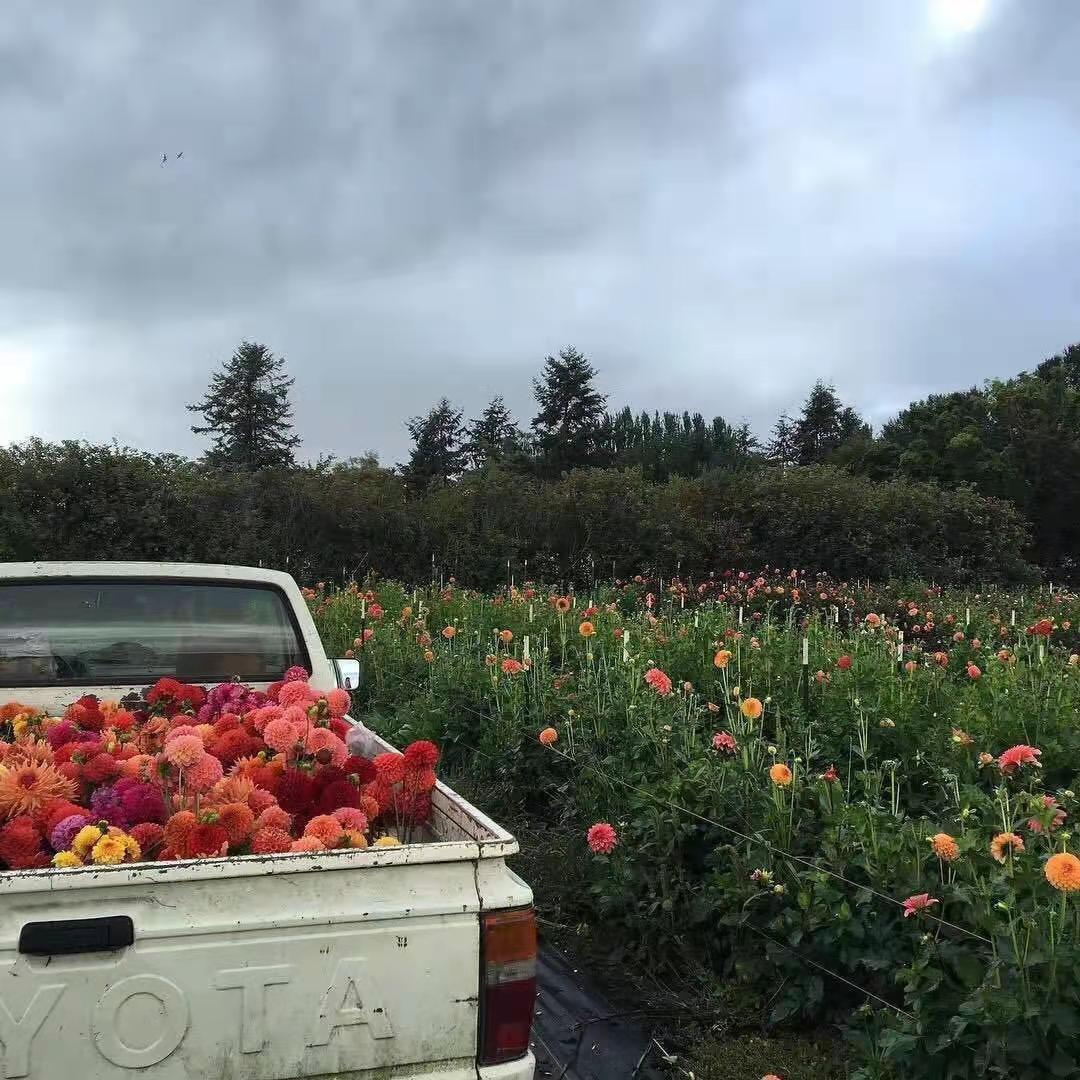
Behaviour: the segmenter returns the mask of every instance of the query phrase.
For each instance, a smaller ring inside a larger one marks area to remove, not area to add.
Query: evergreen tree
[[[734,437],[733,453],[736,466],[743,467],[753,465],[760,455],[761,451],[761,443],[751,430],[748,422],[744,421],[733,433]]]
[[[426,416],[411,418],[406,425],[414,442],[409,461],[400,468],[408,486],[412,491],[422,491],[436,483],[444,484],[460,475],[465,465],[465,455],[462,446],[463,431],[462,420],[463,412],[453,407],[447,398],[443,396]]]
[[[463,452],[472,469],[480,469],[489,464],[504,463],[516,458],[522,451],[523,437],[501,395],[492,399],[479,418],[472,420],[468,426]]]
[[[532,422],[544,471],[556,476],[564,471],[603,463],[604,454],[601,442],[601,429],[604,425],[606,397],[598,392],[593,384],[597,371],[576,348],[571,346],[562,350],[557,357],[547,357],[540,379],[533,379],[534,396],[540,409]]]
[[[292,414],[289,392],[295,380],[284,375],[284,359],[275,357],[266,346],[244,340],[221,370],[213,375],[204,400],[186,407],[189,411],[201,414],[205,422],[202,426],[192,425],[193,433],[212,435],[212,445],[204,457],[211,464],[250,470],[295,465],[294,450],[300,443],[300,438],[292,433]]]
[[[802,414],[795,427],[795,443],[798,465],[809,465],[823,463],[838,448],[859,435],[869,433],[869,428],[851,407],[843,405],[837,396],[833,387],[818,381],[812,389],[803,407]]]
[[[796,441],[796,424],[786,412],[781,413],[773,427],[769,440],[765,447],[765,454],[768,461],[772,464],[778,465],[782,469],[794,464],[798,459],[798,449]]]

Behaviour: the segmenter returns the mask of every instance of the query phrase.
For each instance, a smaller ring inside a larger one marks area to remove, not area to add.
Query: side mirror
[[[347,690],[354,690],[358,687],[360,679],[360,663],[357,659],[344,658],[331,661],[335,670],[338,686]]]

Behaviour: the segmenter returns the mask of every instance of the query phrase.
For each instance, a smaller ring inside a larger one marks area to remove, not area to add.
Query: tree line
[[[1035,562],[1059,576],[1075,571],[1080,521],[1080,345],[1010,379],[913,403],[877,433],[826,384],[816,382],[796,416],[781,415],[763,444],[748,427],[695,413],[612,411],[590,361],[573,346],[547,358],[533,385],[536,413],[524,427],[497,396],[472,420],[446,398],[406,423],[413,441],[407,461],[390,470],[371,458],[300,465],[285,363],[264,345],[245,341],[213,376],[202,400],[187,407],[200,418],[191,429],[211,440],[201,460],[74,444],[25,443],[0,453],[0,557],[92,557],[123,551],[126,557],[239,559],[294,567],[325,576],[353,567],[416,578],[437,567],[489,584],[500,580],[507,559],[579,581],[610,563],[625,572],[680,563],[704,573],[720,564],[793,561],[859,577],[913,572],[945,582],[1024,577]],[[108,539],[101,534],[101,521],[117,525]]]

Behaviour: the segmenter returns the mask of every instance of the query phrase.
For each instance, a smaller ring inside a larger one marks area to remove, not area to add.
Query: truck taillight
[[[533,910],[527,907],[481,914],[481,956],[480,1064],[495,1064],[523,1057],[528,1050],[536,989],[536,928]]]

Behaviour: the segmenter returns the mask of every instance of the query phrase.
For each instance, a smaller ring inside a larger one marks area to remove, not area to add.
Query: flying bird
[[[183,151],[182,151],[176,154],[176,160],[179,160],[183,155]]]
[[[168,159],[167,158],[167,154],[163,153],[162,160],[160,164],[162,166],[166,165]]]

